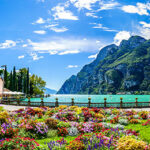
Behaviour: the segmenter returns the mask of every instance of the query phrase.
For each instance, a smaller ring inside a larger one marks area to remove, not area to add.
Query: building
[[[25,94],[21,92],[17,92],[15,91],[13,92],[8,89],[4,88],[4,82],[2,78],[0,76],[0,98],[4,97],[2,98],[7,97],[7,98],[10,97],[14,98],[12,97],[22,96],[22,98]]]

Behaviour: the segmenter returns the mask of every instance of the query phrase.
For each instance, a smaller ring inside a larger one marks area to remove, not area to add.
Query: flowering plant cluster
[[[30,150],[34,149],[51,150],[94,150],[98,149],[103,150],[131,150],[135,149],[140,150],[150,150],[150,146],[144,141],[139,138],[140,134],[141,133],[128,128],[132,124],[136,124],[146,126],[150,126],[150,119],[149,121],[150,112],[146,111],[142,111],[138,112],[133,110],[121,110],[114,108],[105,109],[99,108],[92,108],[73,106],[60,106],[56,108],[41,107],[39,108],[33,108],[21,109],[12,112],[8,112],[1,108],[0,115],[0,150]],[[45,142],[46,148],[41,146],[35,141],[42,139],[43,141],[46,137],[46,144]],[[54,138],[53,140],[47,141],[49,137]],[[63,138],[69,137],[70,140],[67,141]]]

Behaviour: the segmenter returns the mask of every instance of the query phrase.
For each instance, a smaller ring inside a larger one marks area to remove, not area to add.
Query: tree
[[[31,83],[32,81],[33,95],[43,95],[44,93],[46,82],[44,80],[43,81],[41,77],[37,77],[39,76],[33,74],[30,79]]]
[[[13,72],[13,86],[12,91],[16,91],[16,69],[14,65]]]
[[[12,90],[13,90],[13,77],[12,70],[9,77],[9,82],[10,80],[9,85],[9,89]]]
[[[4,73],[4,87],[7,88],[8,88],[8,77],[7,66],[5,66]]]
[[[27,69],[26,80],[26,93],[29,94],[29,81],[30,83],[29,78],[29,68]]]

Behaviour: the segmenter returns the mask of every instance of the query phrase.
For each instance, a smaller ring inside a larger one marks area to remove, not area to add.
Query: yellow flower
[[[117,145],[117,150],[145,150],[146,146],[146,143],[143,141],[139,141],[131,136],[127,136],[120,138]]]

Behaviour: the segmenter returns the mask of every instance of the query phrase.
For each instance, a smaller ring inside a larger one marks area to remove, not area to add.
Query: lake
[[[120,102],[120,97],[124,98],[123,99],[123,102],[135,102],[135,98],[138,98],[138,101],[141,102],[145,102],[150,101],[150,95],[51,95],[51,97],[45,98],[44,97],[44,102],[55,102],[55,99],[58,98],[58,101],[61,102],[71,102],[71,98],[74,98],[74,101],[77,102],[88,102],[88,98],[91,97],[91,102],[104,102],[104,98],[107,98],[107,102]],[[38,102],[42,100],[39,98],[31,98],[32,103],[33,101],[37,101]],[[27,102],[27,99],[26,100]]]

